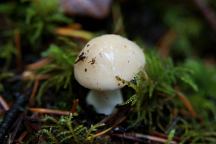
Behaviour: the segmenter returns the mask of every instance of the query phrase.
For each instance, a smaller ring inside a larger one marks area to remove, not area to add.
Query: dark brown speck
[[[95,59],[97,58],[92,58],[91,62],[90,60],[89,63],[93,65],[94,64],[96,60]]]
[[[119,76],[115,76],[116,80],[121,81],[121,78]]]
[[[85,55],[84,57],[84,52],[82,52],[79,56],[77,60],[76,59],[75,64],[79,62],[79,61],[83,61],[86,57]]]

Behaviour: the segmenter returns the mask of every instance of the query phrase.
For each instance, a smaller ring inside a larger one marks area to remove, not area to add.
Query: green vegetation
[[[129,98],[128,102],[132,101],[132,105],[134,109],[133,113],[130,116],[131,127],[138,127],[143,124],[145,127],[144,133],[147,129],[148,131],[155,130],[163,131],[163,133],[168,133],[174,130],[177,134],[175,136],[179,135],[182,139],[181,143],[187,142],[191,140],[191,143],[211,143],[215,142],[215,134],[216,127],[211,123],[215,123],[215,117],[216,107],[214,99],[216,98],[215,95],[215,80],[216,69],[212,67],[207,69],[203,64],[197,61],[193,60],[189,60],[183,64],[179,66],[173,66],[171,59],[165,60],[161,60],[155,53],[147,54],[147,62],[146,71],[141,72],[136,78],[135,83],[129,83],[129,86],[135,90],[135,95]],[[197,112],[197,116],[188,117],[180,111],[185,111],[188,107],[184,105],[184,99],[179,99],[179,89],[184,90],[185,93]],[[200,123],[200,120],[207,122],[205,123]],[[210,87],[205,87],[210,83]],[[204,79],[203,75],[207,75]],[[166,113],[166,116],[163,114]],[[186,119],[183,117],[187,117]]]
[[[53,118],[55,117],[46,116],[41,120],[45,123],[47,124],[44,124],[39,132],[38,131],[37,137],[42,137],[46,138],[43,142],[56,144],[61,143],[73,143],[78,144],[80,143],[91,144],[99,142],[102,143],[104,143],[108,140],[102,139],[97,139],[96,132],[99,128],[103,126],[103,124],[101,124],[91,125],[89,128],[85,126],[75,119],[74,121],[74,115],[70,114],[72,115],[67,116],[63,116],[58,119]],[[27,143],[29,143],[34,142],[34,138],[31,138],[33,139]]]
[[[39,69],[37,71],[38,74],[49,74],[50,76],[50,78],[42,84],[38,93],[38,101],[40,101],[40,98],[48,88],[54,88],[57,92],[61,88],[65,89],[68,88],[70,93],[71,93],[72,84],[73,76],[73,67],[72,67],[76,57],[77,53],[76,54],[73,50],[69,49],[64,50],[55,45],[51,45],[49,49],[45,52],[43,52],[43,56],[45,57],[49,57],[50,58],[52,62],[46,65],[46,66]]]

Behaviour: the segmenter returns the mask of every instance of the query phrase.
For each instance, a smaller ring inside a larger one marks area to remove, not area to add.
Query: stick
[[[21,47],[20,34],[19,30],[16,30],[15,32],[15,36],[14,40],[15,38],[16,52],[16,65],[18,70],[21,70],[22,68],[22,60]]]
[[[211,8],[207,5],[206,1],[202,0],[193,0],[194,2],[200,10],[207,20],[215,32],[216,32],[216,16],[212,8]]]
[[[14,104],[13,104],[11,108],[5,115],[2,122],[0,124],[0,143],[2,144],[4,143],[6,139],[6,135],[8,134],[9,130],[11,127],[14,121],[16,121],[17,117],[18,117],[19,113],[23,111],[22,109],[23,109],[27,102],[27,97],[20,95],[19,95],[16,100]]]
[[[8,111],[9,110],[9,106],[2,96],[0,96],[0,104],[5,111]]]
[[[68,111],[56,110],[52,109],[40,108],[30,108],[28,109],[32,112],[42,113],[44,114],[48,114],[63,115],[69,115],[73,112]]]
[[[176,94],[180,99],[183,103],[186,108],[187,108],[190,113],[192,117],[196,117],[197,116],[196,112],[193,107],[192,105],[185,95],[181,92],[177,90],[176,89]]]
[[[73,102],[73,104],[71,110],[72,113],[76,113],[77,111],[77,107],[79,104],[79,99],[75,99]]]
[[[169,140],[167,139],[166,139],[154,136],[148,135],[137,133],[125,133],[121,134],[113,134],[113,136],[116,136],[122,138],[133,140],[141,142],[143,142],[143,139],[150,140],[157,143],[163,143],[163,144],[167,142]],[[177,142],[175,141],[170,141],[170,143],[168,144],[177,144]]]
[[[29,102],[31,106],[35,104],[35,96],[37,92],[40,82],[37,78],[34,83],[33,89],[31,94]]]

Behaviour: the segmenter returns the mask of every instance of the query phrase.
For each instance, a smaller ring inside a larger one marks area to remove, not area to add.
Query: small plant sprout
[[[145,57],[143,52],[140,47],[133,42],[129,40],[118,35],[111,34],[107,34],[95,38],[88,42],[84,48],[83,48],[75,62],[74,67],[74,74],[77,81],[83,86],[92,90],[87,94],[87,103],[91,105],[95,108],[96,112],[107,115],[111,114],[117,104],[123,103],[122,95],[120,89],[126,84],[121,79],[128,81],[131,81],[140,70],[144,67],[145,63]]]

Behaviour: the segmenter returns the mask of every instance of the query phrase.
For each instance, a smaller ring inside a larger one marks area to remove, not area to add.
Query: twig
[[[186,108],[187,108],[190,113],[192,117],[196,117],[197,115],[197,114],[194,109],[192,105],[185,95],[181,92],[177,90],[176,89],[176,93],[177,95],[183,103]]]
[[[9,110],[9,106],[2,96],[0,96],[0,104],[4,110],[4,111],[8,111]]]
[[[143,139],[149,140],[159,143],[165,143],[169,140],[167,139],[166,139],[154,136],[148,135],[137,133],[125,133],[121,134],[113,134],[113,136],[118,136],[116,137],[124,138],[132,140],[136,140],[142,142],[143,142]],[[168,144],[177,144],[177,142],[175,141],[170,141],[170,143]]]
[[[73,102],[73,104],[71,110],[72,113],[76,113],[77,111],[77,107],[79,103],[79,99],[75,99]]]
[[[6,138],[5,136],[9,133],[8,132],[14,121],[16,121],[18,115],[22,110],[25,105],[26,105],[27,101],[27,97],[21,95],[19,96],[18,96],[15,102],[11,108],[5,115],[3,120],[0,125],[0,143],[4,143],[4,142]]]
[[[171,45],[172,45],[176,38],[176,32],[172,30],[168,30],[165,34],[159,41],[157,45],[158,45],[158,50],[162,58],[164,58],[168,57],[168,56],[170,52]]]
[[[39,78],[38,80],[37,78],[34,83],[33,89],[31,94],[29,102],[31,106],[34,105],[35,101],[35,96],[39,86],[40,82]]]
[[[17,140],[17,142],[22,143],[24,138],[27,136],[28,132],[26,131],[24,131],[19,137]]]
[[[47,114],[63,115],[69,115],[73,112],[68,111],[56,110],[52,109],[40,108],[29,108],[30,111],[33,112]]]
[[[38,75],[34,73],[36,72],[28,70],[26,71],[24,71],[21,76],[21,79],[24,80],[37,80],[35,79],[40,80],[45,80],[51,77],[49,76],[51,75],[45,74],[38,74]]]
[[[168,136],[167,135],[170,131],[169,132],[165,134],[166,133],[162,133],[155,131],[150,134],[156,137],[165,138],[163,139],[168,139]],[[176,136],[172,138],[174,139],[173,140],[177,142],[181,141],[181,138],[177,136]]]
[[[50,63],[50,59],[46,58],[44,58],[42,59],[37,61],[33,63],[26,66],[26,69],[29,70],[36,70],[43,67],[48,64]]]
[[[16,30],[15,33],[15,37],[14,37],[16,48],[16,65],[18,70],[21,70],[22,68],[22,60],[21,47],[20,34],[19,30]]]
[[[111,126],[110,128],[108,128],[102,131],[97,133],[91,137],[98,137],[102,135],[103,135],[113,129],[112,128]]]
[[[200,10],[207,20],[211,26],[214,31],[216,32],[216,16],[212,8],[210,8],[207,4],[205,0],[193,0],[194,2]]]
[[[55,33],[59,35],[72,37],[75,38],[80,38],[86,40],[91,40],[89,39],[93,38],[93,33],[88,32],[83,30],[78,30],[70,28],[64,27],[60,28],[55,29]]]
[[[15,122],[14,121],[12,126],[13,130],[10,134],[10,142],[13,143],[14,143],[15,138],[20,128],[21,123],[23,123],[24,115],[27,115],[24,113],[22,114],[17,118]]]

